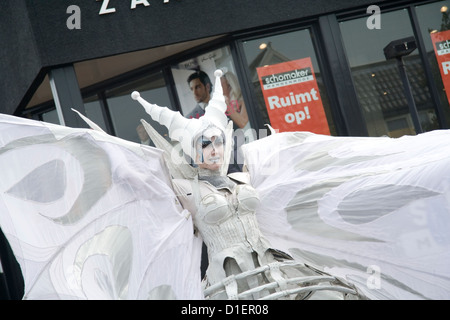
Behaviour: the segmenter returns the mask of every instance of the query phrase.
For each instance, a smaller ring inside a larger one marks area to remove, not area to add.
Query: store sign
[[[434,47],[435,52],[445,90],[447,94],[447,98],[450,104],[450,30],[446,30],[448,31],[444,31],[430,34]]]
[[[75,5],[71,5],[67,7],[66,13],[70,15],[66,21],[66,25],[69,30],[77,30],[81,29],[81,10],[79,6]],[[99,10],[99,15],[104,15],[109,14],[116,13],[116,9],[113,4],[120,0],[111,1],[113,0],[96,0],[97,2],[101,2],[101,6]],[[133,10],[139,6],[148,7],[150,6],[149,0],[130,0],[130,9]],[[169,0],[161,0],[165,5],[171,1]]]
[[[301,59],[257,68],[257,71],[261,85],[271,125],[274,129],[278,129],[280,132],[289,131],[307,131],[319,134],[330,134],[326,117],[310,58]]]
[[[112,5],[114,4],[110,4],[111,0],[95,0],[98,1],[102,1],[102,4],[99,13],[99,15],[114,13],[116,12],[116,10]],[[130,9],[134,10],[135,9],[136,9],[138,5],[142,5],[146,7],[150,6],[150,3],[146,0],[131,0],[130,5]],[[169,0],[164,0],[164,3],[169,3]]]

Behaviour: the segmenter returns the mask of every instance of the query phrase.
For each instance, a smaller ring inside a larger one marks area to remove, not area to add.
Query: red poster
[[[307,131],[319,134],[330,134],[329,128],[310,58],[301,59],[257,68],[266,106],[272,127],[282,132],[289,131]]]
[[[433,44],[442,79],[449,103],[450,103],[450,30],[446,30],[448,31],[444,31],[430,34]]]

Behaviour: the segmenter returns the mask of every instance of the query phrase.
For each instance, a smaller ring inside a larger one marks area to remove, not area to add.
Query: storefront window
[[[97,95],[95,95],[88,98],[84,99],[84,104],[86,115],[88,118],[98,125],[104,130],[106,131],[106,127],[105,122],[101,110],[101,106],[99,101]],[[49,123],[60,124],[59,117],[56,108],[50,111],[41,114],[42,120]]]
[[[42,121],[55,124],[60,124],[60,121],[56,109],[50,111],[42,113],[41,118],[42,116]]]
[[[416,134],[413,120],[409,111],[409,107],[400,75],[396,59],[386,60],[383,49],[393,41],[410,37],[414,35],[407,9],[405,9],[393,12],[381,13],[380,29],[368,29],[367,24],[367,17],[341,22],[340,27],[359,101],[364,113],[368,131],[370,136],[378,136],[387,135],[391,137],[397,137],[407,134]],[[424,71],[417,48],[411,53],[403,58],[420,122],[423,131],[428,131],[438,128],[438,124],[434,106],[432,102]]]
[[[147,77],[134,81],[113,89],[106,91],[107,103],[111,116],[116,136],[130,141],[155,146],[150,140],[148,136],[141,126],[140,120],[143,119],[153,126],[161,135],[167,137],[167,129],[158,123],[152,120],[150,116],[145,111],[142,106],[135,101],[131,99],[130,95],[134,90],[139,91],[141,96],[148,101],[157,105],[170,107],[170,100],[164,79],[162,73],[157,73]]]
[[[237,77],[235,67],[229,47],[226,46],[182,62],[172,66],[172,72],[181,106],[181,110],[184,116],[188,118],[198,118],[202,116],[207,105],[212,97],[214,91],[215,79],[214,74],[215,70],[220,69],[224,72],[221,79],[221,83],[227,107],[226,113],[229,119],[233,121],[235,133],[235,136],[242,132],[245,137],[245,143],[255,139],[255,135],[252,129],[247,110],[243,97],[241,89],[241,85]]]
[[[417,6],[416,10],[420,28],[425,45],[427,57],[430,63],[434,80],[440,94],[440,100],[446,119],[447,124],[450,124],[450,109],[449,105],[450,95],[450,76],[447,69],[450,64],[450,49],[449,45],[450,41],[450,1],[441,1],[425,5]]]
[[[107,131],[104,117],[101,108],[101,104],[97,95],[93,95],[93,96],[88,97],[83,100],[86,114],[87,117],[99,126],[105,131]]]
[[[322,77],[309,29],[291,32],[244,42],[243,46],[257,101],[254,102],[254,107],[264,123],[270,123],[273,128],[282,131],[308,131],[323,134],[336,134],[327,94],[323,84]]]

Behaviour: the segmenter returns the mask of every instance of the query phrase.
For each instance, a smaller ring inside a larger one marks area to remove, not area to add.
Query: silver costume
[[[308,298],[312,296],[323,299],[362,298],[355,288],[343,281],[293,260],[290,256],[274,249],[260,231],[256,215],[256,211],[260,201],[256,191],[249,183],[249,179],[245,172],[231,174],[233,179],[226,175],[226,171],[231,148],[230,124],[225,115],[226,108],[221,87],[220,78],[223,72],[215,71],[216,80],[215,91],[204,116],[199,119],[185,119],[180,114],[147,102],[136,92],[132,94],[133,99],[138,100],[155,121],[165,125],[169,130],[169,136],[172,140],[179,141],[184,154],[193,159],[202,154],[202,150],[198,143],[199,139],[223,136],[225,140],[225,149],[223,163],[220,170],[215,171],[197,167],[178,165],[172,165],[173,185],[175,192],[183,207],[193,215],[194,226],[208,248],[208,260],[209,264],[204,281],[205,299],[247,299]],[[157,146],[173,156],[173,146],[166,143],[147,123],[143,122],[145,127]],[[167,157],[169,163],[174,162],[173,158]]]
[[[302,299],[307,298],[330,299],[361,298],[354,287],[343,281],[293,260],[287,254],[273,249],[268,240],[264,237],[259,228],[255,212],[259,204],[259,199],[256,190],[248,184],[222,176],[210,177],[201,177],[197,180],[190,180],[178,179],[174,180],[174,187],[183,206],[192,213],[195,226],[207,246],[209,264],[204,281],[206,299]]]

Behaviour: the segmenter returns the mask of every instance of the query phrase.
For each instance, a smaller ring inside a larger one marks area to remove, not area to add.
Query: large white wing
[[[439,130],[414,136],[406,136],[396,139],[385,137],[334,137],[302,132],[276,134],[243,146],[244,154],[253,184],[259,192],[262,203],[257,216],[264,233],[275,247],[290,253],[295,257],[332,274],[345,277],[359,287],[369,298],[382,299],[450,299],[450,130]]]
[[[171,181],[160,150],[125,141],[91,129],[74,129],[0,114],[0,227],[8,240],[19,263],[24,277],[25,287],[24,299],[203,299],[200,281],[200,243],[194,238],[191,217],[181,208],[171,187]]]

